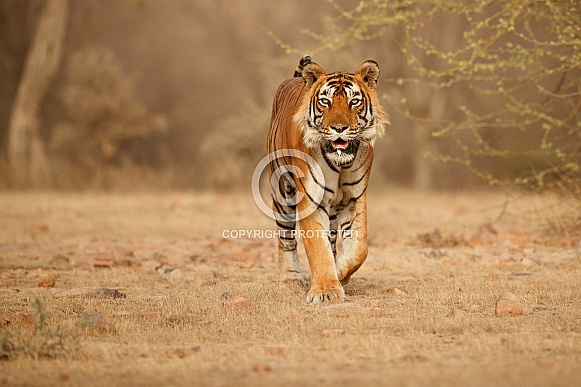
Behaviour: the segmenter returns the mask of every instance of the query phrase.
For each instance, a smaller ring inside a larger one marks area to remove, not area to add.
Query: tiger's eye
[[[330,106],[331,102],[330,100],[324,97],[322,97],[318,99],[318,103],[322,106],[326,107]]]
[[[360,106],[362,102],[362,100],[358,98],[355,98],[350,101],[350,105],[352,108]]]

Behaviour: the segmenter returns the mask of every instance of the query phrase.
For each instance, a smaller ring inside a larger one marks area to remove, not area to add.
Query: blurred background
[[[458,189],[497,185],[521,185],[529,188],[578,190],[580,177],[581,119],[581,7],[577,1],[426,1],[222,0],[0,0],[0,189],[46,188],[55,189],[248,189],[255,165],[266,153],[266,138],[273,95],[279,83],[292,75],[299,59],[308,52],[326,71],[354,71],[365,59],[376,59],[382,71],[377,93],[393,120],[384,139],[378,142],[372,182],[377,186],[389,184],[420,189]]]

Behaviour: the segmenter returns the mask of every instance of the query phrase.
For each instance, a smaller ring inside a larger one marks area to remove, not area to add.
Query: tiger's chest
[[[351,165],[344,167],[339,167],[326,160],[323,154],[319,153],[315,158],[321,168],[323,178],[314,179],[311,174],[306,185],[309,196],[314,197],[323,192],[319,205],[325,208],[335,208],[340,209],[345,207],[351,202],[359,198],[366,191],[372,159],[372,155],[368,147],[361,147],[355,159]]]

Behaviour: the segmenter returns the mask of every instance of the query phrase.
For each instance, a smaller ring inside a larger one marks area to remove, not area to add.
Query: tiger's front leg
[[[307,296],[306,301],[312,303],[317,303],[328,300],[333,301],[343,301],[345,296],[343,288],[338,278],[332,247],[329,238],[330,224],[328,215],[323,209],[317,208],[314,212],[307,217],[300,220],[301,234],[308,259],[312,275],[311,286]]]
[[[343,247],[342,252],[337,261],[337,274],[339,279],[343,285],[348,283],[352,274],[356,272],[366,259],[368,254],[367,235],[366,193],[365,193],[354,202],[349,204],[339,212],[339,225],[343,238]]]

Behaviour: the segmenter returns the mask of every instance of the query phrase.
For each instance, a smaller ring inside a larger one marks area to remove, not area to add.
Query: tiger
[[[282,82],[275,93],[267,139],[270,158],[269,169],[270,187],[277,229],[278,245],[277,250],[281,281],[306,288],[307,284],[301,271],[297,250],[297,237],[301,236],[311,272],[310,286],[306,299],[306,303],[341,302],[345,299],[344,287],[368,257],[366,193],[371,170],[375,140],[383,136],[386,125],[390,124],[389,116],[379,104],[376,88],[380,72],[378,64],[372,60],[364,61],[354,73],[340,72],[327,73],[307,55],[300,60],[293,77]],[[337,235],[343,236],[342,253],[337,255]]]

